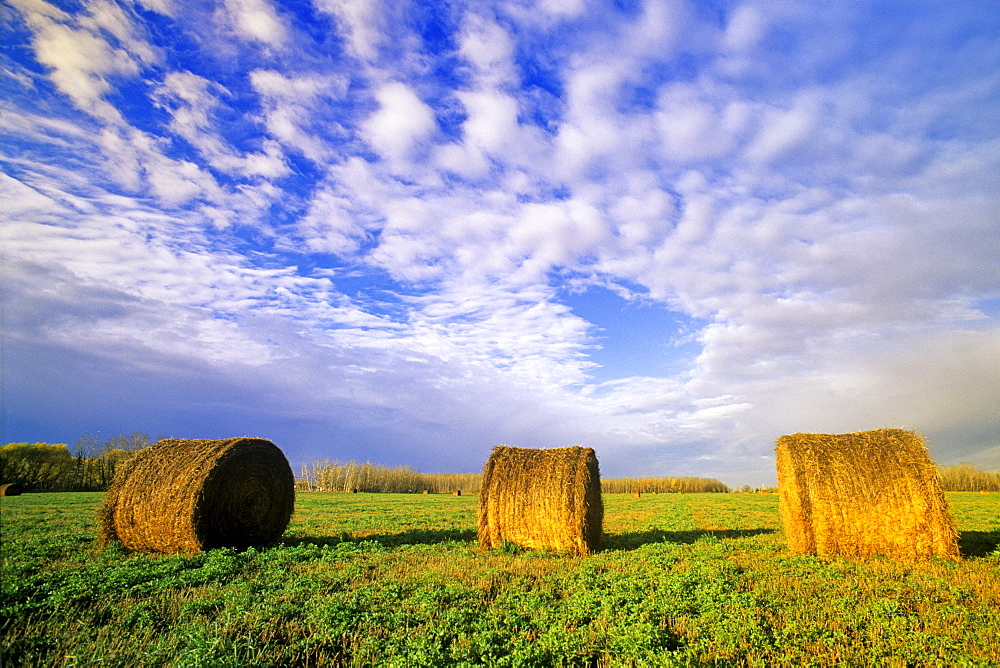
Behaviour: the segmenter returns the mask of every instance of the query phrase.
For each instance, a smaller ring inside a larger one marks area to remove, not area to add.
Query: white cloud
[[[196,148],[209,165],[225,172],[251,177],[279,178],[288,174],[289,170],[277,142],[269,141],[262,142],[264,151],[243,155],[239,154],[223,137],[218,130],[221,124],[215,117],[217,110],[223,105],[218,96],[229,96],[227,91],[204,78],[189,72],[173,72],[167,75],[155,95],[160,104],[167,107],[171,116],[170,129],[178,136],[183,138]]]
[[[800,98],[791,109],[768,109],[762,114],[760,130],[747,149],[747,155],[750,160],[756,162],[770,162],[784,156],[814,140],[817,129],[820,123],[820,113],[817,101],[813,96],[806,94]]]
[[[312,195],[306,215],[298,221],[297,232],[305,241],[306,246],[310,251],[339,254],[346,254],[358,249],[360,239],[364,237],[364,231],[355,219],[355,205],[351,199],[338,192],[338,187],[320,189]]]
[[[675,83],[664,87],[659,96],[659,111],[656,115],[657,126],[662,136],[664,156],[673,162],[682,163],[715,160],[731,155],[750,129],[754,111],[751,105],[724,91],[716,91],[714,95],[707,94],[691,84]]]
[[[475,14],[468,14],[466,18],[459,38],[459,52],[473,67],[477,87],[489,88],[516,83],[517,76],[513,61],[515,43],[508,32],[496,23]]]
[[[200,197],[217,198],[221,197],[217,184],[212,176],[193,162],[168,158],[158,151],[155,140],[144,133],[133,131],[127,139],[138,155],[146,181],[155,197],[164,204],[171,207],[180,206]]]
[[[347,85],[346,78],[333,74],[304,74],[286,75],[276,71],[263,69],[250,72],[251,85],[260,97],[264,112],[264,124],[271,136],[284,145],[318,164],[329,162],[333,157],[333,152],[327,141],[328,137],[337,134],[339,126],[334,118],[325,118],[327,101],[343,95]]]
[[[138,4],[151,11],[174,18],[177,17],[179,11],[175,0],[138,0]]]
[[[224,0],[225,7],[229,18],[236,32],[245,38],[273,46],[281,46],[285,44],[289,37],[288,29],[271,4],[268,0]]]
[[[71,16],[40,0],[23,0],[15,3],[33,32],[33,45],[38,62],[50,68],[52,81],[81,110],[108,123],[122,123],[122,118],[117,109],[102,98],[112,89],[108,79],[115,76],[133,77],[139,74],[139,66],[126,51],[112,46],[98,34],[85,30],[78,30],[70,26]]]
[[[997,331],[987,332],[914,333],[890,338],[878,337],[849,346],[833,344],[814,348],[806,355],[775,364],[764,373],[750,372],[742,376],[717,369],[713,381],[754,405],[742,419],[747,434],[770,435],[772,441],[782,434],[801,432],[839,433],[889,426],[914,428],[930,435],[945,433],[961,425],[975,433],[997,415],[990,402],[1000,365],[996,354],[1000,347]]]
[[[744,3],[736,8],[731,14],[723,38],[723,44],[728,49],[736,51],[748,51],[758,44],[766,32],[768,21],[758,7],[748,3]]]
[[[600,253],[602,244],[609,238],[609,230],[600,212],[585,202],[573,199],[555,204],[528,204],[521,209],[516,222],[507,235],[507,256],[518,265],[510,280],[529,283],[544,282],[547,273],[558,266],[575,266],[578,258],[589,253]]]
[[[104,317],[88,326],[89,342],[132,339],[128,347],[141,346],[144,332],[160,331],[165,337],[148,341],[149,349],[179,355],[182,344],[187,355],[215,363],[244,356],[249,365],[271,358],[234,323],[242,314],[275,315],[326,326],[366,327],[393,326],[367,314],[334,291],[327,279],[297,277],[292,268],[264,269],[252,267],[242,255],[214,248],[181,217],[167,216],[134,200],[112,198],[84,216],[71,210],[9,178],[4,180],[4,192],[16,196],[21,206],[4,225],[4,248],[22,265],[69,277],[79,285],[116,291],[135,302],[144,319],[156,318],[157,325],[137,323],[125,310],[117,317]],[[67,324],[51,334],[72,337],[74,327]],[[87,319],[87,308],[80,308],[79,317]],[[69,293],[59,299],[71,301]]]
[[[671,0],[663,0],[643,3],[642,12],[634,24],[627,25],[621,31],[622,35],[627,37],[627,41],[619,43],[619,47],[624,46],[625,52],[637,58],[650,58],[667,59],[676,51],[682,38],[688,43],[684,47],[695,51],[698,39],[698,24],[689,19],[690,9],[685,3]]]
[[[333,15],[337,19],[348,48],[348,52],[356,58],[366,61],[374,61],[377,57],[379,48],[383,40],[384,21],[380,4],[361,0],[316,0],[316,6],[321,10]]]
[[[540,391],[555,390],[584,382],[586,369],[591,365],[582,355],[588,323],[571,315],[566,307],[551,301],[547,290],[531,289],[519,294],[475,284],[450,288],[444,292],[417,300],[409,322],[409,344],[436,359],[503,371],[509,380]]]
[[[623,173],[644,169],[650,163],[649,147],[657,143],[657,123],[668,128],[687,124],[681,131],[689,153],[695,134],[707,135],[707,122],[690,117],[686,119],[657,117],[641,106],[635,108],[631,96],[641,89],[658,85],[649,80],[649,71],[665,66],[681,53],[700,54],[709,48],[711,32],[692,17],[691,12],[682,2],[646,2],[637,15],[597,17],[591,29],[582,32],[577,49],[568,56],[560,73],[565,92],[562,99],[566,109],[559,122],[552,163],[557,174],[573,186],[594,184]]]
[[[124,133],[110,129],[103,129],[98,138],[99,144],[109,158],[106,163],[108,176],[131,193],[135,193],[139,191],[143,183],[143,170],[140,152],[133,146]]]
[[[217,224],[226,225],[239,213],[249,213],[243,193],[232,197],[223,192],[211,174],[193,162],[171,158],[164,153],[165,140],[130,126],[116,107],[105,99],[113,92],[116,78],[138,79],[142,65],[155,65],[162,57],[158,50],[148,44],[131,16],[118,7],[102,2],[90,3],[87,12],[75,18],[39,0],[26,0],[19,5],[34,36],[33,43],[38,61],[52,68],[50,76],[57,87],[71,99],[75,106],[106,126],[80,143],[90,149],[97,149],[105,154],[105,173],[132,194],[148,190],[163,204],[169,207],[181,206],[198,199],[208,203],[207,214]],[[273,146],[264,145],[272,154],[252,156],[240,166],[245,170],[274,175],[281,173]],[[187,125],[180,121],[173,127],[197,142],[207,137],[195,137],[193,130],[202,120],[189,87]],[[114,47],[105,36],[109,36],[127,48]],[[208,138],[200,145],[207,149],[212,140]],[[168,77],[167,89],[178,81]],[[182,90],[174,85],[174,94]]]
[[[508,164],[521,164],[518,154],[525,155],[535,143],[529,133],[522,131],[518,123],[518,101],[511,96],[495,91],[474,91],[456,93],[468,115],[462,126],[462,142],[458,144],[446,144],[436,151],[436,162],[443,169],[471,179],[487,178],[492,170],[493,160],[500,160]]]
[[[503,8],[505,12],[516,18],[521,22],[530,25],[537,25],[545,29],[551,29],[555,27],[561,22],[569,22],[584,15],[587,8],[587,0],[521,0],[523,1],[509,3]]]
[[[59,214],[70,214],[72,210],[49,196],[3,173],[0,173],[0,192],[4,205],[2,209],[2,213],[5,220],[4,233],[14,234],[14,228],[9,226],[24,226],[28,214],[32,214],[41,218],[46,218],[50,215]]]
[[[122,7],[107,0],[91,0],[87,4],[88,14],[81,17],[79,23],[95,34],[102,31],[114,37],[125,51],[145,65],[154,65],[162,63],[162,53],[151,45],[136,22],[133,14],[127,12]]]
[[[401,82],[390,82],[379,87],[374,94],[380,106],[363,124],[366,136],[370,144],[397,169],[406,169],[407,164],[415,157],[415,151],[428,141],[437,129],[433,110],[421,100],[412,88]]]
[[[5,121],[0,127],[0,134],[12,138],[17,137],[36,146],[44,146],[47,150],[79,154],[80,146],[88,140],[95,127],[90,125],[18,108],[12,104],[0,102],[0,111]],[[36,162],[35,166],[46,167],[40,163]]]
[[[222,187],[209,170],[189,160],[175,159],[164,154],[163,140],[147,133],[131,128],[124,130],[105,128],[94,140],[103,154],[105,174],[132,196],[151,195],[159,205],[176,214],[179,209],[188,209],[184,214],[193,224],[207,222],[219,228],[224,228],[236,223],[246,226],[254,226],[279,194],[276,188],[268,183],[242,184],[227,188]]]

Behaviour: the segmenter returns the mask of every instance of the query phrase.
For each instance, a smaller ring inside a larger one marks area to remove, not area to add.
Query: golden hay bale
[[[495,448],[484,467],[482,485],[478,500],[478,534],[481,547],[489,549],[507,542],[530,548],[555,550],[589,554],[598,549],[602,538],[603,507],[598,462],[593,449],[580,447],[545,449],[529,449],[501,446]]]
[[[460,489],[453,491],[453,496],[460,496],[462,495],[462,491]]]
[[[928,454],[922,436],[895,428],[839,435],[799,433],[780,437],[777,442],[777,468],[780,512],[790,552],[797,554],[866,557],[877,554],[901,558],[920,558],[934,556],[958,558],[957,531],[946,504],[936,468]]]
[[[631,497],[634,498],[641,498],[641,492],[638,490],[633,490],[631,493]]]
[[[6,483],[0,486],[0,496],[17,496],[23,494],[23,487],[17,483]]]
[[[234,438],[221,440],[165,439],[141,451],[119,467],[99,513],[101,543],[119,539],[130,550],[166,553],[193,552],[221,547],[243,548],[270,544],[278,540],[287,526],[294,507],[294,476],[283,452],[268,440],[252,438]]]

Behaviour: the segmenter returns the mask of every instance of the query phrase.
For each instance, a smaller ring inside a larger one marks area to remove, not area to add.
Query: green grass
[[[475,496],[301,494],[285,539],[270,549],[216,550],[190,557],[129,554],[117,547],[98,553],[94,544],[99,493],[32,494],[2,499],[2,580],[0,618],[4,666],[125,665],[632,666],[707,665],[998,665],[1000,650],[1000,494],[947,494],[961,531],[964,563],[932,560],[921,564],[787,556],[780,531],[776,496],[729,494],[606,496],[607,550],[586,558],[508,548],[480,553],[475,540]]]

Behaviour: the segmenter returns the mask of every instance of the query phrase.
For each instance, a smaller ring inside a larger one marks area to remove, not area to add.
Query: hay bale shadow
[[[981,531],[964,531],[960,532],[958,540],[959,549],[960,553],[963,558],[979,558],[986,557],[1000,548],[1000,530],[987,532]]]
[[[342,543],[376,542],[388,548],[398,547],[408,545],[431,545],[452,542],[471,542],[477,540],[477,531],[469,529],[411,529],[393,534],[374,534],[362,536],[354,536],[350,534],[342,534],[338,536],[320,536],[286,537],[281,540],[281,544],[292,546],[307,544],[318,545],[336,545]]]
[[[605,534],[605,551],[631,551],[651,543],[664,543],[691,544],[708,537],[719,539],[740,539],[777,533],[776,529],[759,529],[735,530],[705,530],[671,531],[653,529],[639,532],[609,533]]]

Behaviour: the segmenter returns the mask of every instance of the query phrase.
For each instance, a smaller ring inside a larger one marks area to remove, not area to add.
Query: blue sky
[[[479,471],[492,445],[595,447],[605,475],[700,475],[738,485],[774,482],[773,442],[782,434],[906,427],[925,433],[936,461],[1000,467],[1000,15],[983,2],[863,3],[528,0],[457,2],[95,0],[86,2],[11,0],[3,7],[0,91],[3,441],[74,442],[84,431],[217,438],[248,434],[272,439],[296,464],[318,458],[367,460],[434,471]]]

